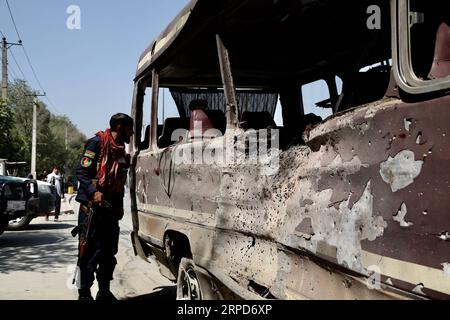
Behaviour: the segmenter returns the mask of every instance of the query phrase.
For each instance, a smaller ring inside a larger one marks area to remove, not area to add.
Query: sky
[[[188,0],[131,0],[127,1],[87,0],[41,0],[37,1],[21,0],[9,0],[18,30],[39,80],[48,97],[41,99],[48,105],[51,113],[68,116],[71,120],[86,136],[91,137],[98,131],[107,128],[111,116],[119,112],[130,113],[133,90],[133,81],[139,57],[152,40],[158,36],[161,32],[188,2]],[[7,37],[9,42],[15,42],[19,40],[10,16],[5,0],[0,0],[0,29]],[[34,78],[23,51],[19,46],[10,48],[27,80],[35,90],[40,90],[40,86]],[[304,93],[308,114],[313,103],[327,98],[322,85],[311,85]],[[81,29],[70,30],[67,26],[67,21],[72,15],[66,11],[72,5],[79,6],[81,15],[80,24]],[[20,70],[9,55],[9,68],[18,78],[22,78]],[[166,92],[167,114],[171,114],[173,103],[168,92]],[[276,121],[281,124],[281,112],[277,112]],[[330,113],[315,110],[325,118]]]
[[[168,1],[152,0],[111,1],[101,0],[41,0],[37,1],[21,0],[9,0],[18,30],[38,78],[51,101],[51,105],[46,98],[42,98],[43,103],[49,104],[50,112],[62,115],[67,115],[78,128],[89,137],[108,127],[109,120],[112,115],[119,112],[130,113],[133,90],[133,80],[140,55],[150,43],[166,26],[188,2],[187,0],[172,0]],[[8,42],[15,42],[19,40],[10,17],[5,0],[0,0],[0,30],[8,37]],[[11,49],[28,81],[35,90],[40,89],[28,64],[22,49],[17,46]],[[66,23],[70,16],[67,12],[67,8],[72,5],[79,6],[81,14],[81,30],[68,30]],[[21,74],[10,54],[9,66],[14,74],[21,78]]]

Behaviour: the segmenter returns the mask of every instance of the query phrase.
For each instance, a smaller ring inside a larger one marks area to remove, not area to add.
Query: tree
[[[8,106],[6,101],[0,98],[0,158],[5,158],[7,159],[10,155],[10,149],[8,148],[10,145],[10,138],[13,125],[13,113],[12,109]]]
[[[43,101],[38,101],[37,125],[37,167],[38,175],[44,171],[49,172],[56,165],[64,169],[66,175],[73,173],[75,168],[79,161],[86,138],[66,116],[56,116],[51,113]],[[2,118],[2,109],[5,113],[5,118],[4,122],[0,119],[0,129],[6,133],[5,146],[2,145],[2,137],[0,137],[0,156],[13,161],[24,161],[28,163],[27,167],[21,169],[20,174],[23,176],[30,172],[32,138],[33,100],[33,91],[23,80],[17,80],[10,85],[8,103],[0,109],[0,116]],[[66,126],[68,131],[67,148],[65,138]],[[5,127],[5,131],[1,128],[2,123]]]
[[[66,174],[73,174],[76,167],[80,160],[81,154],[83,151],[84,145],[86,138],[66,116],[53,116],[52,114],[50,122],[50,129],[55,139],[54,143],[59,146],[59,150],[65,151],[60,156],[60,163],[65,165],[64,166]],[[67,142],[66,139],[66,131],[67,133]]]

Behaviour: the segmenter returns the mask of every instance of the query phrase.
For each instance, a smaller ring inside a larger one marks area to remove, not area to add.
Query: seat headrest
[[[450,75],[450,26],[444,22],[440,24],[437,33],[436,41],[435,54],[433,64],[430,72],[428,77],[431,79],[437,79],[446,77]]]
[[[251,129],[257,130],[266,129],[270,127],[275,128],[276,124],[272,116],[269,112],[244,112],[242,115],[241,120],[242,124],[241,122],[242,127],[246,130]]]
[[[180,135],[174,137],[175,130],[183,129],[178,133],[181,134],[183,130],[188,130],[189,126],[190,118],[167,118],[164,123],[162,134],[158,140],[158,145],[161,149],[169,146],[173,144],[183,138],[185,138]]]
[[[190,138],[194,140],[196,139],[213,138],[219,136],[217,130],[214,131],[213,129],[217,129],[213,125],[210,118],[208,116],[205,111],[201,110],[193,110],[190,123]]]
[[[193,100],[189,105],[189,109],[190,111],[201,110],[206,110],[208,107],[208,103],[206,100],[202,100],[198,99],[197,100]]]

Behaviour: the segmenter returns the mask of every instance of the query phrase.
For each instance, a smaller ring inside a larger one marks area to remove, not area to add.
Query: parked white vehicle
[[[52,185],[46,182],[37,181],[38,190],[37,197],[34,197],[34,201],[37,205],[37,208],[28,210],[27,215],[17,219],[9,222],[8,231],[19,231],[25,229],[30,224],[32,220],[40,216],[46,216],[48,212],[53,212],[55,209],[56,192],[56,188]]]

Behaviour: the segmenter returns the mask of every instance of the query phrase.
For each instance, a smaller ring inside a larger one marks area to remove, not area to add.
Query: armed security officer
[[[130,163],[130,156],[126,154],[125,144],[130,143],[130,139],[133,134],[133,119],[126,114],[117,114],[111,118],[109,130],[97,133],[95,137],[89,140],[86,145],[79,165],[76,172],[80,185],[76,200],[80,203],[79,230],[88,230],[86,237],[87,241],[84,247],[80,245],[79,254],[80,279],[79,300],[93,300],[90,290],[94,281],[94,273],[96,273],[99,290],[95,300],[116,300],[110,289],[110,282],[113,278],[114,269],[117,263],[115,256],[118,251],[119,231],[119,221],[123,218],[124,212],[123,206],[124,188]],[[82,228],[89,214],[93,214],[89,228]],[[80,237],[83,231],[79,231]]]

